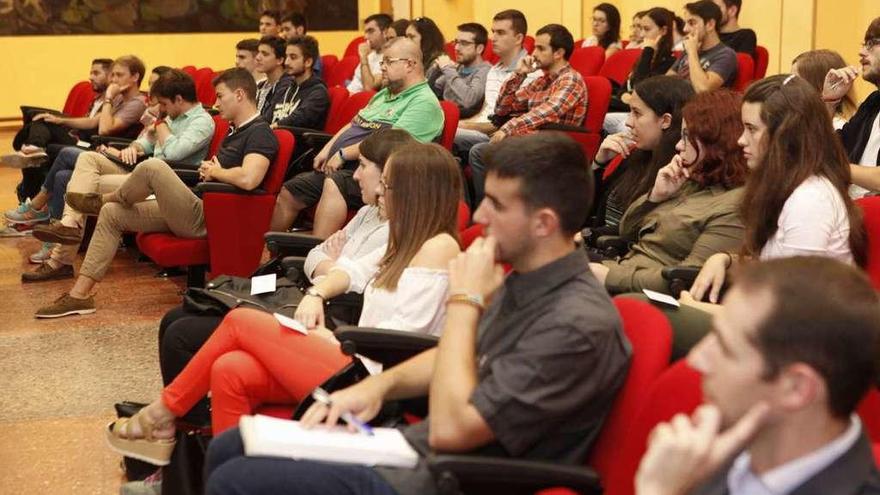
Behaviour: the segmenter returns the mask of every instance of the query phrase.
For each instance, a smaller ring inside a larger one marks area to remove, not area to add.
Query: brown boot
[[[70,206],[75,210],[83,214],[97,216],[99,213],[103,204],[102,198],[101,194],[95,193],[87,193],[67,192],[64,197],[66,204]]]
[[[59,221],[48,225],[35,225],[33,232],[33,236],[38,239],[45,242],[57,243],[65,245],[75,245],[80,243],[82,239],[82,229],[75,227],[69,227],[62,225]]]
[[[65,279],[74,277],[74,273],[73,266],[64,264],[56,268],[51,266],[51,262],[47,262],[40,264],[34,271],[22,273],[21,278],[24,283]]]

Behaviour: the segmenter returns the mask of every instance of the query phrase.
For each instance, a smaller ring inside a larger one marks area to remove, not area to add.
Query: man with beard
[[[487,76],[491,67],[489,63],[483,60],[482,55],[488,40],[487,30],[481,25],[476,23],[466,23],[458,26],[458,32],[454,42],[456,55],[455,63],[446,55],[438,56],[437,63],[443,73],[435,82],[433,88],[436,94],[443,99],[454,102],[459,108],[461,118],[468,118],[479,112],[482,107]]]
[[[323,238],[340,229],[344,223],[349,209],[357,209],[363,206],[358,185],[352,177],[360,156],[359,143],[377,129],[389,127],[404,129],[420,142],[430,142],[437,138],[443,129],[444,117],[439,101],[425,80],[421,51],[418,45],[405,38],[394,38],[384,48],[381,63],[384,89],[378,92],[350,123],[338,131],[316,156],[314,162],[315,171],[302,173],[287,182],[278,197],[271,225],[272,231],[284,231],[290,228],[300,211],[317,204],[320,199],[323,206],[316,214],[313,234]]]
[[[313,73],[314,64],[318,58],[318,42],[311,36],[293,37],[287,44],[285,65],[288,76],[292,77],[295,83],[286,90],[289,94],[284,97],[281,106],[275,108],[273,127],[283,126],[298,127],[313,129],[322,129],[329,109],[329,96],[325,83]]]

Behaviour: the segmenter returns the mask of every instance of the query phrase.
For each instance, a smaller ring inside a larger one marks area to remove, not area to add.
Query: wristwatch
[[[309,296],[311,296],[319,298],[324,302],[325,298],[313,285],[305,290],[305,294]]]

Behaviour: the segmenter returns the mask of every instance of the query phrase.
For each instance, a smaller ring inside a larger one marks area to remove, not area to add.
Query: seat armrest
[[[187,186],[192,187],[196,187],[196,185],[200,183],[200,176],[198,170],[186,169],[182,169],[171,167],[175,173]]]
[[[287,256],[282,259],[280,263],[282,268],[284,272],[288,274],[289,279],[295,278],[290,276],[290,270],[297,270],[294,273],[296,276],[304,271],[305,257],[297,256]]]
[[[324,240],[315,236],[299,233],[279,232],[267,232],[264,236],[267,248],[274,256],[284,255],[297,256],[306,256],[309,251],[321,243]]]
[[[434,336],[404,331],[364,327],[342,326],[337,329],[335,333],[336,338],[341,342],[343,352],[348,355],[360,354],[381,363],[386,367],[393,366],[437,345],[439,338]]]
[[[286,130],[293,134],[297,137],[307,134],[307,133],[319,135],[326,135],[321,130],[301,127],[291,126],[278,126],[277,129]]]
[[[596,248],[602,251],[603,255],[609,258],[625,255],[629,250],[629,244],[627,240],[619,236],[609,235],[599,236],[596,242]]]
[[[119,145],[128,146],[135,140],[121,137],[111,136],[94,135],[90,137],[90,141],[93,147],[96,147],[103,144],[104,145],[117,147],[115,146]]]
[[[540,130],[560,131],[567,132],[585,133],[589,133],[588,129],[584,127],[558,123],[548,123],[541,126]]]
[[[432,455],[427,458],[428,466],[438,481],[440,494],[459,493],[461,489],[470,486],[479,487],[481,492],[490,491],[497,493],[529,493],[550,487],[565,487],[576,491],[581,494],[602,494],[601,480],[595,471],[586,467],[517,459],[488,457],[475,455]]]
[[[197,184],[195,188],[196,192],[201,194],[214,192],[215,193],[231,193],[243,195],[263,195],[268,194],[264,189],[258,188],[248,191],[227,183],[210,181],[208,182],[201,182]]]
[[[307,145],[307,147],[320,150],[334,137],[330,133],[317,132],[313,131],[311,132],[304,132],[302,135],[303,142]]]
[[[668,281],[679,280],[691,283],[696,279],[700,271],[700,267],[684,266],[672,266],[670,267],[663,267],[661,273],[663,278]]]

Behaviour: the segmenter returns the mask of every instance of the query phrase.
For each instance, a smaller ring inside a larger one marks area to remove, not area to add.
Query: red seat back
[[[261,188],[271,195],[276,195],[280,192],[295,143],[293,134],[286,130],[277,129],[273,131],[278,141],[278,152],[274,160],[266,174],[262,183]]]
[[[483,53],[483,59],[493,65],[497,64],[500,59],[494,52],[492,46],[492,42],[490,38],[487,42],[486,48]]]
[[[755,68],[754,73],[755,71],[754,80],[765,78],[769,63],[769,53],[766,47],[758,45],[756,47]]]
[[[216,73],[210,68],[205,67],[197,70],[194,79],[196,87],[197,98],[205,107],[212,107],[216,101],[216,93],[212,83]]]
[[[340,129],[352,121],[359,111],[364,108],[375,94],[375,91],[365,91],[352,94],[344,101],[337,113],[328,115],[325,127],[326,132],[335,134]]]
[[[880,197],[874,196],[872,197],[867,197],[856,200],[856,204],[861,208],[863,216],[863,223],[866,234],[867,242],[867,265],[864,267],[874,286],[877,290],[880,290]]]
[[[82,117],[88,115],[95,98],[95,94],[89,81],[80,81],[75,84],[68,93],[62,112],[67,115],[74,117]]]
[[[533,52],[535,44],[535,38],[529,35],[526,35],[523,42],[523,48],[530,54]]]
[[[484,224],[474,223],[461,231],[460,236],[461,236],[460,241],[462,249],[467,249],[472,243],[476,239],[484,236]]]
[[[195,66],[189,65],[181,68],[181,72],[182,71],[188,74],[192,77],[195,78],[196,72],[197,74],[197,69]]]
[[[467,229],[470,223],[470,209],[465,201],[460,200],[458,204],[457,223],[457,230],[461,236],[466,229]]]
[[[343,55],[343,58],[351,56],[359,57],[358,46],[366,39],[362,36],[357,36],[349,42],[347,46]]]
[[[573,68],[579,72],[583,77],[594,76],[598,75],[602,67],[605,60],[605,50],[599,46],[586,47],[576,48],[570,57],[569,62]]]
[[[327,55],[323,55],[320,57],[322,65],[322,78],[325,78],[327,74],[332,72],[336,65],[338,64],[339,60],[337,56],[332,54]]]
[[[583,77],[587,88],[588,102],[587,113],[585,117],[584,126],[591,132],[597,133],[601,132],[604,119],[609,107],[611,98],[612,90],[611,84],[606,78],[598,76]]]
[[[328,87],[339,86],[344,86],[347,81],[352,79],[354,75],[354,71],[358,68],[360,59],[357,55],[344,57],[333,67],[332,71],[326,71],[325,69],[324,78],[325,82]]]
[[[341,111],[342,107],[349,96],[349,92],[344,87],[338,86],[328,87],[328,94],[330,103],[323,131],[334,134],[344,125],[344,123],[334,130],[330,130],[331,116],[336,115]]]
[[[459,120],[460,114],[458,106],[450,101],[442,100],[440,102],[444,117],[444,124],[440,140],[440,144],[447,149],[452,151],[453,144]]]
[[[749,54],[743,53],[737,53],[738,66],[736,79],[732,89],[739,92],[744,92],[748,86],[754,79],[755,67],[754,60]]]
[[[227,135],[229,131],[229,122],[221,117],[220,115],[214,115],[213,118],[215,126],[214,134],[209,147],[208,157],[212,157],[215,156],[221,142]]]
[[[625,83],[642,53],[642,49],[623,49],[617,51],[604,61],[598,75],[609,78],[621,85]]]
[[[453,41],[448,41],[444,46],[445,53],[453,60],[456,60],[455,42]],[[485,52],[484,50],[484,54],[485,56]]]
[[[857,412],[861,419],[867,436],[875,443],[880,443],[880,392],[876,387],[872,387],[860,403],[857,409]]]
[[[649,303],[636,299],[624,297],[615,297],[614,302],[622,321],[624,331],[632,346],[632,359],[626,379],[615,400],[608,417],[592,450],[588,463],[604,480],[616,463],[620,446],[628,434],[638,413],[642,410],[647,400],[649,387],[668,366],[671,352],[672,340],[672,330],[668,320],[662,312]]]

